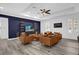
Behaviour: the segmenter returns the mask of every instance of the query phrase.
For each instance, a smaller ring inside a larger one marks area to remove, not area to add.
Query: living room
[[[77,3],[0,3],[0,34],[1,32],[0,37],[0,48],[1,46],[0,53],[2,55],[8,55],[6,54],[13,55],[17,55],[15,54],[20,55],[18,54],[25,55],[78,55],[79,53],[78,54],[79,46],[78,48],[79,32],[79,9],[78,11],[79,7],[79,4]]]

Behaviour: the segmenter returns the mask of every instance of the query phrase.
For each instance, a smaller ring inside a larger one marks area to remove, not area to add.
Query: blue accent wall
[[[33,24],[34,27],[37,32],[40,33],[40,21],[36,21],[28,19],[20,18],[12,16],[0,14],[0,17],[4,17],[8,18],[9,22],[8,21],[9,25],[8,28],[9,26],[9,38],[15,38],[20,31],[20,27],[19,26],[21,21],[24,21],[24,23],[28,23],[28,22]]]
[[[14,17],[11,18],[10,16],[9,21],[9,38],[14,38],[18,35],[16,34],[19,33],[19,22],[18,18],[12,18]]]

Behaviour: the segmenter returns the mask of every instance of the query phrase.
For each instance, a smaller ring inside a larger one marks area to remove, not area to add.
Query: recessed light
[[[22,15],[26,16],[30,16],[31,15],[25,14],[23,13]]]
[[[4,9],[4,7],[0,7],[0,9]]]
[[[71,31],[73,30],[69,30],[69,33],[73,32]]]

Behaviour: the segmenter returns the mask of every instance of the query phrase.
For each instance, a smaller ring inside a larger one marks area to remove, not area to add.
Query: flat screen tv
[[[62,28],[62,23],[54,23],[54,28]]]
[[[30,31],[34,31],[33,26],[33,24],[27,23],[25,26],[25,30],[26,32]]]

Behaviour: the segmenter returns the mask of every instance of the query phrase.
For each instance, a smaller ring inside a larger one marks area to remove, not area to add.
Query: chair
[[[22,32],[19,38],[23,45],[24,44],[31,43],[33,39],[32,36],[31,36],[28,34],[24,32]]]
[[[41,44],[46,45],[50,47],[53,45],[57,44],[61,39],[62,37],[63,36],[59,33],[53,33],[52,35],[44,36],[46,35],[42,36],[41,36],[40,40]]]

